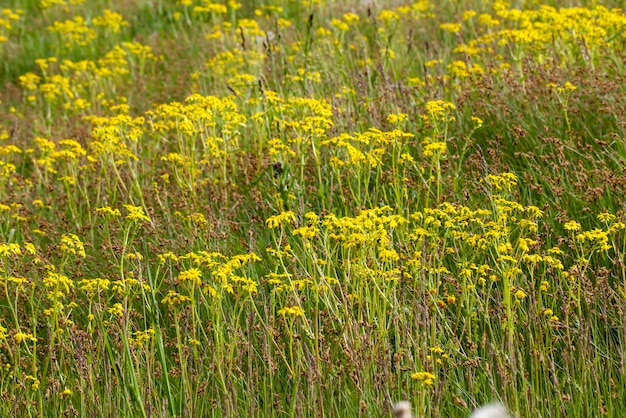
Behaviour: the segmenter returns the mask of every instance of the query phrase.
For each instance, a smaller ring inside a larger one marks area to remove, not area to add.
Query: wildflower
[[[144,346],[147,341],[148,343],[155,334],[154,328],[150,328],[144,331],[137,331],[134,333],[134,337],[132,340],[135,345],[140,348]]]
[[[31,385],[31,389],[36,390],[38,389],[40,385],[40,381],[35,376],[27,375],[26,378],[26,380],[30,380],[32,381]]]
[[[49,271],[43,280],[43,283],[46,288],[55,290],[55,292],[63,294],[68,294],[71,288],[74,288],[74,282],[68,277],[64,275],[50,271]],[[64,291],[64,293],[61,292]]]
[[[616,219],[615,215],[608,213],[605,212],[597,215],[597,219],[601,222],[605,222],[607,223],[612,222]]]
[[[423,149],[424,156],[429,157],[438,156],[446,153],[447,147],[446,143],[444,142],[436,142],[425,145]]]
[[[105,9],[102,16],[97,16],[92,19],[92,23],[96,26],[107,28],[107,30],[113,33],[120,33],[122,27],[128,26],[128,22],[126,22],[120,14],[107,9]]]
[[[578,88],[576,86],[569,82],[566,82],[564,85],[564,89],[567,91],[574,91]]]
[[[287,211],[271,217],[266,220],[267,226],[271,229],[275,228],[285,223],[295,222],[295,214],[291,211]]]
[[[1,243],[3,244],[0,244],[0,256],[5,257],[7,257],[11,255],[20,255],[21,253],[21,249],[19,245],[19,244],[14,243],[8,244]]]
[[[121,215],[119,209],[114,209],[109,206],[105,206],[96,209],[96,213],[100,214],[104,216],[116,217],[120,217]]]
[[[189,281],[196,286],[200,286],[202,283],[202,274],[200,270],[196,268],[192,268],[190,269],[179,273],[178,278],[179,282]]]
[[[143,208],[140,206],[136,206],[125,204],[124,207],[128,212],[125,218],[136,224],[143,222],[150,222],[150,218],[145,214]]]
[[[128,260],[132,260],[141,261],[144,259],[142,254],[138,252],[131,252],[127,254],[126,253],[125,258]]]
[[[432,385],[436,377],[434,374],[427,372],[416,372],[411,375],[412,379],[422,382],[426,385],[428,386]]]
[[[163,298],[161,302],[164,304],[172,306],[172,307],[183,303],[191,301],[191,298],[187,296],[182,295],[174,291],[170,290],[167,295]]]
[[[84,259],[86,256],[83,243],[76,235],[72,234],[63,234],[61,240],[61,250],[66,254],[71,254],[76,255]]]
[[[517,185],[517,176],[512,173],[506,172],[499,175],[488,174],[487,179],[494,188],[499,191],[510,191],[513,186]]]
[[[213,298],[216,298],[218,295],[216,290],[214,287],[207,284],[206,283],[203,287],[203,293],[207,295],[209,295]]]
[[[98,278],[93,279],[84,279],[78,282],[80,289],[84,291],[90,296],[94,295],[102,290],[108,289],[110,285],[110,280],[106,279]]]
[[[116,303],[110,308],[106,310],[111,314],[115,316],[121,317],[123,314],[123,307],[121,303]]]
[[[398,261],[400,257],[396,251],[392,249],[380,249],[379,251],[379,255],[380,259],[384,262],[387,262]]]
[[[391,124],[396,124],[404,121],[408,118],[408,114],[404,113],[400,113],[396,114],[389,114],[387,117],[387,121]]]
[[[553,247],[547,251],[550,254],[558,255],[563,254],[563,252],[559,247],[555,246],[556,247]]]
[[[435,100],[426,102],[426,110],[429,115],[435,120],[452,120],[452,118],[448,116],[450,112],[456,110],[456,106],[452,103],[441,100]]]
[[[466,21],[470,19],[476,15],[477,14],[476,11],[470,10],[463,12],[462,19],[464,21]]]
[[[32,335],[34,334],[19,332],[17,332],[13,337],[15,341],[19,344],[23,342],[28,341],[36,342],[37,338]]]
[[[435,354],[440,354],[444,353],[444,350],[438,345],[435,346],[430,348],[430,351]]]
[[[564,226],[565,230],[573,232],[578,231],[581,229],[581,224],[576,221],[572,221],[574,220],[567,222]]]
[[[301,235],[303,239],[309,239],[314,238],[318,229],[314,227],[310,226],[303,226],[303,227],[296,229],[292,231],[292,235],[296,236],[297,235]]]
[[[82,16],[75,16],[74,19],[61,22],[57,21],[53,22],[53,25],[48,27],[49,32],[58,33],[65,42],[65,47],[70,48],[75,45],[81,46],[85,46],[89,44],[98,37],[97,36],[96,32],[90,27]]]
[[[453,33],[457,33],[460,32],[462,28],[461,24],[457,23],[446,23],[440,25],[440,29]]]
[[[304,316],[304,311],[301,307],[297,306],[293,306],[291,307],[285,307],[281,309],[277,312],[279,314],[277,315],[288,316],[286,315],[293,316]]]

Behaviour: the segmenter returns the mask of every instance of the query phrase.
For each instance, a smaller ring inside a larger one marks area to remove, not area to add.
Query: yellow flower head
[[[128,212],[125,218],[136,224],[139,224],[145,222],[150,222],[150,218],[145,214],[143,208],[140,206],[136,206],[125,204],[124,207]]]
[[[412,379],[422,382],[426,385],[428,386],[432,385],[436,377],[434,374],[427,372],[416,372],[411,375]]]
[[[293,306],[291,307],[285,307],[281,309],[277,312],[279,314],[277,315],[288,316],[304,316],[304,312],[302,308],[298,306]]]

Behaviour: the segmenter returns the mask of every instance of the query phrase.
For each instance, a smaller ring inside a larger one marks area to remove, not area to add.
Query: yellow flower
[[[453,33],[457,33],[461,31],[462,27],[462,25],[458,23],[446,23],[440,25],[440,29]]]
[[[574,91],[578,88],[569,82],[566,82],[564,85],[564,89],[568,91]]]
[[[574,220],[567,222],[564,226],[565,230],[574,232],[575,231],[579,231],[581,228],[581,224],[576,221],[572,221]]]
[[[7,257],[11,255],[20,255],[21,253],[21,249],[19,245],[20,244],[15,243],[7,244],[2,243],[1,245],[0,243],[0,256],[5,257]]]
[[[477,14],[476,11],[470,10],[463,12],[462,19],[464,21],[466,21],[470,19],[476,15]]]
[[[35,390],[39,388],[40,384],[40,381],[35,376],[27,375],[26,378],[26,380],[32,380],[31,389]]]
[[[613,221],[616,219],[615,215],[608,213],[602,213],[597,215],[597,219],[601,222],[605,222],[608,223]]]
[[[380,259],[384,262],[387,262],[398,261],[400,257],[396,251],[392,249],[386,249],[382,248],[384,249],[379,249],[379,255]]]
[[[72,234],[63,234],[61,240],[61,249],[63,253],[68,254],[73,254],[85,259],[86,256],[83,243],[76,235]]]
[[[13,337],[15,341],[19,344],[23,342],[28,340],[29,341],[36,342],[37,338],[33,336],[34,335],[29,333],[17,332]]]
[[[429,157],[438,156],[446,153],[447,147],[445,142],[436,142],[425,145],[423,150],[424,156]]]
[[[314,238],[318,229],[314,227],[310,226],[303,226],[303,227],[296,229],[292,231],[292,235],[296,236],[297,235],[301,235],[303,239],[309,239]]]
[[[110,32],[115,33],[120,33],[122,27],[128,26],[128,22],[126,22],[120,14],[107,9],[104,11],[102,16],[97,16],[92,19],[92,23],[96,26],[107,28]]]
[[[187,296],[182,295],[174,291],[170,290],[167,295],[163,298],[161,302],[167,305],[174,306],[187,302],[192,301],[190,300],[192,299]]]
[[[426,385],[430,386],[430,384],[431,386],[436,378],[437,377],[433,374],[428,372],[416,372],[411,375],[412,379],[422,382]]]
[[[90,297],[102,290],[108,289],[110,285],[110,280],[106,279],[97,278],[93,279],[84,279],[78,282],[81,289],[86,292]]]
[[[499,191],[510,191],[513,186],[517,185],[517,177],[514,173],[506,172],[499,175],[488,174],[487,179],[494,188]]]
[[[107,310],[109,313],[115,316],[121,317],[123,314],[123,307],[121,303],[115,303],[112,307]]]
[[[178,278],[180,282],[189,281],[196,286],[200,286],[202,283],[202,273],[199,269],[195,268],[190,269],[179,273]]]
[[[434,100],[426,102],[426,110],[429,115],[435,120],[451,120],[449,115],[452,111],[456,110],[456,106],[453,103],[441,100]]]
[[[151,338],[155,335],[155,332],[153,328],[150,328],[144,331],[138,331],[134,332],[134,338],[132,339],[134,344],[138,347],[140,348],[144,346],[146,342],[149,342]]]
[[[281,309],[277,312],[279,314],[277,315],[288,316],[286,315],[295,316],[304,316],[304,312],[302,308],[298,306],[293,306],[291,307],[285,307]]]
[[[271,217],[266,220],[267,226],[271,229],[278,227],[284,223],[288,223],[295,222],[296,218],[295,219],[295,214],[291,211],[287,211]]]
[[[48,27],[49,32],[58,33],[65,42],[65,47],[70,48],[75,45],[85,46],[91,43],[97,36],[96,32],[91,28],[90,28],[85,20],[82,16],[75,16],[73,20],[68,20],[61,22],[57,21],[53,22],[53,25]]]
[[[125,204],[124,207],[128,212],[125,218],[136,224],[144,222],[150,222],[150,218],[145,214],[143,208],[140,206],[136,206]]]
[[[105,206],[96,209],[96,213],[106,216],[115,217],[120,217],[121,215],[119,209],[114,209],[109,206]]]
[[[391,124],[396,124],[400,122],[404,121],[408,118],[408,114],[402,113],[398,113],[400,114],[389,114],[387,117],[387,121]]]

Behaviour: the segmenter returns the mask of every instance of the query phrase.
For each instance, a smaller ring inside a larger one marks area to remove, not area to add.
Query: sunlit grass
[[[49,0],[9,3],[0,12],[0,386],[2,416],[380,416],[390,415],[393,402],[408,398],[419,416],[468,416],[476,405],[499,400],[518,416],[616,416],[626,402],[623,359],[626,286],[624,230],[624,43],[626,19],[622,10],[590,2],[516,3],[499,2],[303,1],[240,2],[226,1],[126,2]]]

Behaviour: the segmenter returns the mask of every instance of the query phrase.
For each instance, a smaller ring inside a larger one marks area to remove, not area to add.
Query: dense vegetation
[[[616,416],[626,404],[625,359],[626,330],[625,205],[626,17],[619,1],[552,1],[246,0],[4,0],[0,15],[0,387],[1,416],[389,416],[392,402],[408,398],[421,416],[464,417],[477,405],[499,398],[519,417],[577,417]]]

